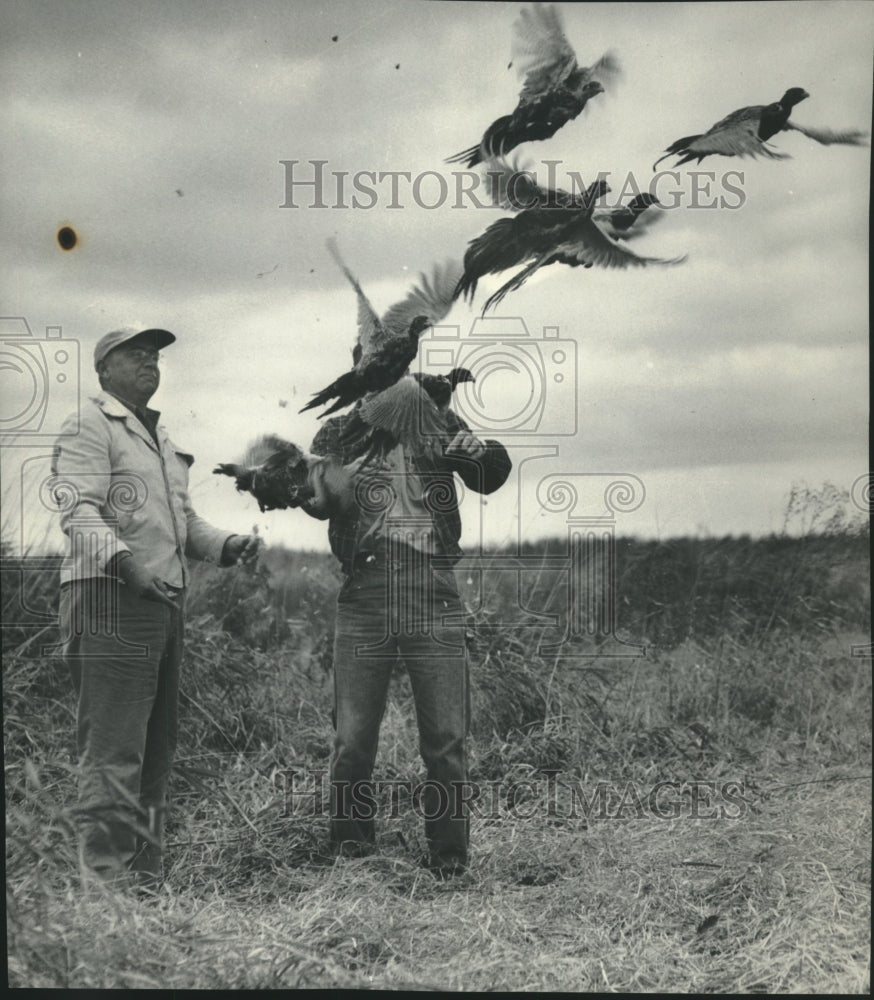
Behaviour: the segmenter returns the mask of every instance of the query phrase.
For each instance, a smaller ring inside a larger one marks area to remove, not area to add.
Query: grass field
[[[51,612],[55,585],[52,572],[4,572],[4,630],[8,978],[12,986],[98,988],[382,988],[386,989],[862,993],[869,991],[871,713],[870,600],[867,530],[828,530],[795,537],[618,542],[612,561],[617,629],[580,627],[557,655],[537,648],[551,635],[519,618],[520,609],[561,615],[567,606],[567,577],[529,557],[558,552],[554,546],[531,547],[523,574],[497,572],[506,552],[463,562],[457,578],[470,607],[473,699],[471,777],[484,790],[473,817],[470,876],[441,884],[417,864],[424,847],[421,819],[408,795],[400,794],[394,815],[385,792],[375,857],[325,861],[326,807],[318,791],[331,749],[330,640],[338,571],[328,555],[269,551],[256,568],[199,572],[191,596],[182,702],[182,731],[168,839],[166,889],[148,904],[123,895],[83,895],[75,871],[74,703],[64,665],[39,650],[54,637],[38,611]],[[384,722],[375,778],[414,785],[423,778],[408,682],[398,674]]]

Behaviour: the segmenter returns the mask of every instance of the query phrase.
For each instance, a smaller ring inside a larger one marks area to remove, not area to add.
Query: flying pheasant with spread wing
[[[404,374],[417,353],[419,332],[442,319],[452,306],[452,294],[462,270],[458,264],[435,268],[432,280],[422,275],[420,284],[379,319],[356,280],[343,263],[335,246],[329,242],[329,248],[355,289],[359,300],[358,335],[353,350],[354,368],[317,395],[304,409],[338,399],[328,412],[357,401],[343,435],[347,441],[366,436],[369,449],[364,458],[401,441],[415,452],[439,450],[447,438],[444,414],[456,385],[474,378],[467,369],[455,369],[447,375]],[[312,455],[275,435],[265,435],[252,442],[239,463],[221,463],[212,471],[235,478],[237,489],[254,495],[262,511],[299,507],[316,494],[313,483],[316,476],[331,504],[344,508],[354,505],[354,474],[361,461],[345,467],[337,458]]]
[[[617,268],[677,264],[686,260],[685,256],[669,259],[640,256],[609,235],[603,225],[593,217],[595,201],[610,190],[605,180],[599,179],[589,186],[580,203],[554,207],[536,207],[525,209],[515,216],[497,220],[484,233],[470,241],[464,260],[465,270],[455,292],[472,301],[479,279],[488,274],[494,274],[527,262],[527,266],[504,285],[486,301],[482,313],[500,302],[508,293],[521,287],[530,276],[540,269],[553,263],[562,263],[571,266]]]
[[[585,201],[585,193],[569,192],[559,188],[548,188],[538,185],[531,169],[521,167],[516,159],[512,163],[500,157],[489,160],[485,165],[486,188],[493,203],[497,206],[514,211],[537,207],[583,208]],[[630,240],[642,235],[657,221],[664,217],[664,212],[658,209],[647,211],[653,206],[660,206],[659,198],[647,192],[637,194],[625,205],[610,209],[596,209],[591,217],[613,240]]]
[[[548,139],[582,112],[589,100],[613,84],[621,72],[615,54],[607,53],[591,67],[580,67],[565,34],[561,16],[554,6],[535,3],[530,11],[523,9],[513,26],[512,61],[524,83],[513,114],[500,117],[489,126],[479,143],[447,159],[448,163],[464,163],[470,168],[488,158],[505,154],[522,142]]]
[[[358,334],[353,350],[354,367],[312,397],[300,412],[335,401],[319,416],[324,417],[372,393],[384,391],[393,385],[403,376],[418,354],[420,334],[446,316],[452,305],[453,293],[461,268],[453,263],[435,267],[431,279],[422,273],[420,281],[403,300],[392,307],[380,319],[355,278],[343,261],[334,241],[328,241],[329,250],[358,295]]]
[[[810,95],[802,88],[794,87],[786,91],[780,101],[767,105],[751,106],[736,110],[715,124],[704,134],[687,136],[672,143],[653,165],[654,172],[661,161],[673,155],[680,156],[674,167],[695,160],[700,163],[705,156],[717,154],[728,156],[761,156],[772,159],[786,159],[790,156],[767,145],[769,139],[782,131],[795,130],[823,145],[840,144],[861,146],[868,134],[855,129],[839,131],[799,126],[789,120],[793,108]]]
[[[333,243],[329,241],[329,249],[358,295],[358,333],[353,349],[353,368],[315,396],[303,410],[337,400],[321,417],[352,403],[356,404],[345,435],[347,442],[366,435],[375,450],[385,449],[399,442],[415,453],[438,452],[446,442],[445,408],[440,383],[431,384],[431,375],[420,378],[406,373],[418,354],[420,332],[443,319],[452,307],[455,289],[462,274],[461,263],[451,262],[434,268],[431,277],[421,274],[419,282],[404,299],[389,309],[380,319]],[[457,373],[454,384],[446,380],[451,392],[458,383],[470,379]]]

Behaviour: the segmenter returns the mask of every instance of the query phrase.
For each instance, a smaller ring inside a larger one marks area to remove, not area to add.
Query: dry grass
[[[151,906],[119,895],[84,899],[72,884],[56,886],[51,908],[40,917],[27,907],[37,898],[19,884],[9,911],[10,985],[97,988],[353,988],[538,991],[759,992],[863,993],[867,991],[870,814],[867,784],[837,777],[753,794],[748,814],[737,820],[607,820],[582,826],[578,821],[545,826],[542,820],[475,826],[476,859],[468,882],[442,885],[386,844],[382,855],[320,867],[280,852],[273,866],[229,886],[226,871],[240,865],[241,844],[217,870],[174,872],[168,892]]]
[[[402,802],[401,815],[380,820],[378,853],[368,859],[328,861],[322,856],[327,820],[299,808],[286,814],[281,772],[325,769],[330,748],[330,678],[325,661],[334,575],[328,565],[307,558],[307,585],[299,584],[303,560],[295,556],[293,586],[276,587],[277,568],[247,578],[205,579],[191,615],[182,707],[183,725],[168,835],[168,881],[156,899],[83,892],[75,875],[74,728],[70,683],[59,663],[38,657],[34,641],[10,651],[4,661],[8,978],[15,987],[208,989],[323,988],[430,990],[818,993],[867,992],[870,936],[870,662],[850,653],[866,640],[864,621],[814,616],[807,629],[762,628],[738,599],[720,629],[654,651],[647,660],[587,659],[582,667],[543,659],[517,634],[480,632],[475,648],[472,778],[502,783],[496,814],[481,811],[473,820],[470,875],[443,885],[417,864],[424,846],[421,819]],[[666,819],[619,805],[630,781],[640,794],[664,781],[734,783],[744,791],[725,816],[695,819],[687,789],[673,795],[680,814]],[[384,723],[375,776],[416,782],[422,778],[409,684],[397,677]],[[606,782],[608,815],[567,816],[567,784],[589,791]],[[559,772],[558,807],[550,815],[541,799],[544,768]],[[507,788],[522,780],[540,782],[535,791]]]

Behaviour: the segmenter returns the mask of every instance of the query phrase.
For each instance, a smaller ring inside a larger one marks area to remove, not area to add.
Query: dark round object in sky
[[[78,239],[76,232],[70,226],[65,226],[60,228],[57,234],[57,239],[61,248],[66,251],[72,250],[76,246]]]

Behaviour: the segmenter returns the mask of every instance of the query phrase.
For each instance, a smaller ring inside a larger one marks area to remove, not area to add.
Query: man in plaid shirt
[[[367,443],[343,435],[356,416],[355,410],[323,424],[312,443],[312,453],[338,459],[353,473],[355,504],[339,504],[325,488],[318,465],[311,480],[316,496],[303,507],[311,516],[329,520],[329,540],[345,574],[338,600],[334,650],[335,744],[331,762],[331,845],[337,853],[360,855],[373,849],[375,805],[371,777],[393,666],[401,658],[408,672],[415,702],[422,755],[429,779],[423,785],[422,805],[431,871],[443,879],[467,869],[469,817],[463,795],[467,779],[466,741],[469,719],[469,686],[463,609],[452,568],[462,554],[459,545],[461,526],[454,474],[468,489],[486,495],[503,485],[511,470],[510,458],[500,442],[479,440],[451,409],[445,412],[450,441],[439,454],[396,444],[378,458],[366,455]]]

